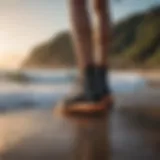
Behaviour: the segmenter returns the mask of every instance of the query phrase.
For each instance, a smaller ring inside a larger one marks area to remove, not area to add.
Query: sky
[[[67,2],[70,0],[0,0],[0,66],[6,65],[7,59],[11,59],[12,62],[12,57],[17,57],[17,61],[22,57],[27,55],[33,46],[37,45],[39,43],[48,39],[53,36],[57,33],[70,27],[69,21],[68,10],[68,6]],[[112,20],[115,22],[131,14],[145,10],[150,7],[154,5],[160,4],[160,0],[122,0],[122,3],[112,0],[111,3],[111,12]],[[19,57],[18,55],[24,55]]]

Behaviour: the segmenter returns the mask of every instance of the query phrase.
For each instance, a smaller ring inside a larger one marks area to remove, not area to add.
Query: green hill
[[[120,22],[114,26],[113,31],[113,37],[112,46],[110,52],[110,63],[112,67],[125,68],[155,68],[160,67],[160,10],[160,6],[149,10],[145,12],[134,15]],[[74,52],[70,34],[67,30],[57,35],[56,37],[52,38],[46,42],[35,47],[26,61],[24,62],[23,67],[38,67],[43,68],[71,66],[75,65]]]

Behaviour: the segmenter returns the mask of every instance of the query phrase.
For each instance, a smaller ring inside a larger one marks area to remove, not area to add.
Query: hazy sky
[[[0,0],[0,55],[13,54],[22,54],[27,53],[30,48],[34,45],[42,41],[47,39],[52,36],[59,31],[69,28],[68,12],[67,7],[67,2],[70,0]],[[143,10],[156,4],[160,4],[160,0],[125,0],[121,3],[116,2],[112,1],[111,6],[112,17],[114,21],[116,21],[123,17],[127,16],[135,12]]]

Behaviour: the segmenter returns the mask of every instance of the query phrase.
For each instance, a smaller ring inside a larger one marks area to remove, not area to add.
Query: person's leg
[[[70,0],[70,13],[72,30],[71,31],[73,39],[73,42],[75,46],[75,55],[77,60],[78,66],[79,71],[80,70],[81,74],[80,79],[81,77],[82,84],[81,89],[82,87],[82,91],[80,94],[76,94],[72,97],[68,98],[66,102],[68,110],[73,111],[90,111],[95,108],[95,107],[99,101],[100,96],[96,94],[96,86],[95,81],[96,83],[95,72],[95,67],[93,57],[93,49],[92,30],[89,15],[87,8],[87,4],[88,0]]]
[[[109,7],[109,0],[94,0],[94,8],[97,22],[96,33],[96,41],[95,46],[96,56],[95,54],[96,59],[96,63],[97,69],[96,73],[97,79],[97,84],[99,92],[101,95],[106,97],[106,96],[110,98],[110,94],[111,94],[108,82],[108,71],[108,57],[111,38],[110,20]]]
[[[97,25],[96,30],[96,63],[98,66],[102,66],[107,68],[108,64],[108,53],[110,45],[111,37],[110,17],[109,10],[109,0],[94,0],[94,7],[96,18]]]
[[[71,31],[75,48],[76,58],[78,65],[79,69],[83,70],[82,71],[88,67],[88,66],[93,65],[93,45],[92,34],[92,30],[89,15],[87,9],[87,4],[88,0],[69,0],[70,13],[71,27]]]

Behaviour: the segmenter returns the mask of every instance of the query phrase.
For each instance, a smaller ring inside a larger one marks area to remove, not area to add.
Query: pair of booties
[[[67,112],[81,112],[83,113],[103,111],[110,107],[111,106],[113,101],[112,100],[111,93],[108,82],[108,74],[106,68],[104,67],[89,66],[83,71],[81,80],[80,89],[81,91],[76,93],[72,96],[67,98],[64,102],[64,107]]]

